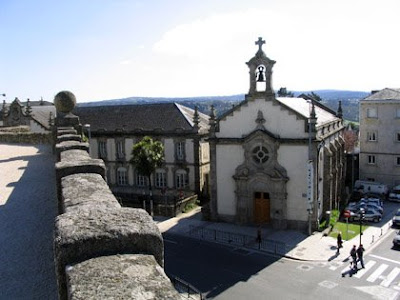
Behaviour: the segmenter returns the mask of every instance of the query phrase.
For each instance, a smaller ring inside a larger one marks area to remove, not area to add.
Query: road
[[[400,266],[394,259],[399,252],[391,249],[391,233],[386,235],[381,240],[365,257],[366,269],[360,271],[352,277],[341,277],[342,272],[348,271],[349,261],[313,262],[304,262],[270,256],[252,251],[207,242],[176,235],[165,234],[165,268],[167,273],[177,276],[190,283],[202,291],[207,298],[222,299],[330,299],[377,299],[394,300],[399,298],[399,284],[400,276],[397,271]],[[374,256],[380,256],[391,260],[389,261]]]

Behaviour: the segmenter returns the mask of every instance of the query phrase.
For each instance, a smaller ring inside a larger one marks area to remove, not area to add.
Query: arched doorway
[[[254,200],[253,213],[254,223],[259,224],[266,224],[270,223],[271,218],[270,215],[270,197],[269,193],[265,192],[254,192]]]

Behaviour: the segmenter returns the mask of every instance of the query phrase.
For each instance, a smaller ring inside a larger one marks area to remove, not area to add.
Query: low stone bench
[[[121,207],[118,201],[112,193],[107,184],[104,180],[101,175],[92,173],[84,173],[82,174],[77,174],[66,176],[61,179],[62,196],[62,200],[61,204],[62,208],[62,212],[68,212],[72,210],[79,209],[88,206],[94,207],[99,206],[105,206],[110,208],[119,209]]]
[[[174,288],[164,271],[155,260],[153,256],[140,254],[127,254],[123,255],[114,255],[95,258],[73,265],[66,266],[66,274],[68,285],[68,299],[75,300],[102,299],[184,299]]]

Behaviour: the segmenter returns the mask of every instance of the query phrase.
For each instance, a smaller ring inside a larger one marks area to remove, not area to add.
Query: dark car
[[[400,225],[400,210],[399,208],[392,219],[392,225],[395,227],[399,227]]]

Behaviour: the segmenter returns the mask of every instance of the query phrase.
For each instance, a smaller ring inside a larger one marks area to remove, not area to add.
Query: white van
[[[387,185],[378,182],[368,181],[357,180],[355,183],[354,188],[355,191],[359,191],[363,193],[363,194],[367,193],[371,193],[378,194],[384,196],[388,195],[389,190]]]

